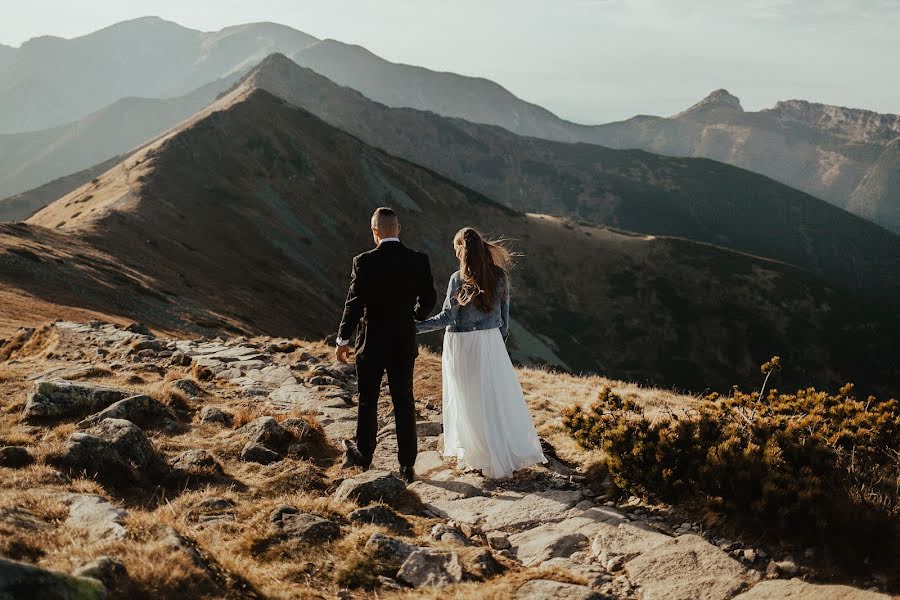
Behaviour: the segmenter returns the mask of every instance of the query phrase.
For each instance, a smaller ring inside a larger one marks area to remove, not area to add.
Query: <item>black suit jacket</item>
[[[437,300],[428,255],[411,250],[398,241],[383,242],[376,248],[354,257],[350,284],[338,337],[349,340],[356,329],[356,354],[358,359],[372,358],[388,362],[416,357],[418,353],[415,320],[425,319],[433,309]]]

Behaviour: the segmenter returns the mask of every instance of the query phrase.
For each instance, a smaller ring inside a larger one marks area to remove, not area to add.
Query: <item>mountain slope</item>
[[[12,134],[0,134],[0,199],[31,189],[58,178],[87,168],[134,149],[210,104],[215,97],[233,84],[237,76],[210,83],[184,96],[168,99],[140,98],[125,98],[70,124],[42,131]],[[29,214],[17,214],[12,218],[24,218]]]
[[[428,166],[517,210],[571,216],[653,235],[671,235],[715,244],[795,264],[835,282],[875,294],[900,291],[900,238],[878,227],[822,201],[755,174],[713,161],[664,157],[637,151],[623,151],[585,144],[566,144],[517,136],[505,130],[407,109],[390,109],[279,56],[271,56],[247,76],[241,86],[264,89],[389,152]]]
[[[47,129],[77,120],[124,97],[162,98],[182,96],[202,85],[247,70],[273,51],[292,53],[317,40],[311,36],[284,26],[271,23],[259,23],[236,26],[210,33],[199,32],[155,17],[148,17],[119,23],[88,35],[68,40],[49,36],[29,40],[17,50],[11,62],[0,71],[0,132],[12,133]]]
[[[900,234],[900,136],[887,145],[878,159],[862,180],[850,198],[848,209],[857,214],[863,215],[875,222],[889,224],[892,229]]]
[[[854,192],[876,163],[887,146],[900,136],[900,116],[791,100],[777,103],[775,108],[745,113],[737,98],[723,90],[718,90],[691,108],[671,118],[641,117],[592,128],[590,134],[582,139],[616,148],[638,148],[662,154],[711,158],[766,175],[867,218],[895,232],[900,232],[900,221],[890,215],[900,207],[900,194],[880,200],[861,197],[865,191]],[[855,207],[869,205],[874,202],[892,204],[895,208],[886,211],[862,212]]]
[[[431,254],[439,289],[455,266],[450,244],[453,232],[467,223],[513,238],[524,255],[515,273],[512,342],[516,358],[631,379],[699,389],[758,380],[757,364],[775,352],[784,354],[788,379],[826,385],[849,377],[863,384],[895,381],[896,324],[872,314],[848,295],[791,266],[685,240],[638,235],[514,212],[411,162],[392,157],[259,89],[238,88],[177,130],[135,154],[105,174],[34,215],[25,225],[3,227],[8,236],[0,257],[0,274],[5,284],[40,299],[55,298],[61,281],[77,307],[140,319],[169,330],[269,332],[317,337],[332,333],[340,314],[351,256],[372,245],[366,219],[377,205],[389,203],[401,210],[406,242]],[[96,266],[82,271],[79,246],[121,261],[121,274]],[[64,240],[72,240],[71,259],[47,255],[65,247]]]

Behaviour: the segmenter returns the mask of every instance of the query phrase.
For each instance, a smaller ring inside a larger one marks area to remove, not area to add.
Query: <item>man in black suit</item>
[[[400,226],[395,210],[381,207],[372,215],[371,226],[376,248],[354,257],[350,285],[337,338],[336,360],[346,364],[352,332],[357,331],[355,351],[359,393],[358,419],[355,445],[349,440],[344,441],[347,463],[368,469],[376,447],[377,421],[377,405],[383,373],[387,373],[394,410],[401,476],[408,482],[414,481],[414,465],[417,453],[416,419],[413,392],[413,370],[418,351],[415,321],[426,318],[437,302],[428,256],[405,247],[399,240]]]

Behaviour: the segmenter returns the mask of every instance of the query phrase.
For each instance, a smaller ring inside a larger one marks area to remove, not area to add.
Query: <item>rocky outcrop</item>
[[[585,586],[540,579],[535,579],[525,583],[517,589],[514,596],[514,600],[606,600],[607,597]]]
[[[141,427],[145,427],[156,421],[165,414],[165,409],[159,401],[147,395],[134,395],[116,402],[97,413],[79,422],[76,426],[83,429],[95,426],[105,419],[121,419],[130,421]]]
[[[0,600],[16,600],[22,598],[40,598],[46,600],[100,600],[106,597],[106,590],[102,583],[95,579],[70,575],[3,558],[0,558]]]
[[[796,579],[789,580],[778,580],[761,582],[748,591],[736,596],[734,600],[890,600],[891,596],[886,594],[839,585],[821,585],[809,583]]]
[[[463,573],[458,554],[454,552],[445,552],[429,549],[421,549],[413,552],[402,564],[397,574],[399,580],[413,587],[442,587],[461,582]]]
[[[62,380],[54,381],[41,380],[35,383],[26,401],[24,415],[27,420],[58,419],[84,416],[101,410],[132,394],[125,390],[91,385]]]

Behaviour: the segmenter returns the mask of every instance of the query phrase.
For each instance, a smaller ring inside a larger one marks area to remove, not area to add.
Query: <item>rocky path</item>
[[[889,598],[883,594],[844,586],[806,583],[796,562],[709,536],[696,524],[682,523],[634,498],[618,505],[593,491],[577,471],[551,456],[547,465],[529,469],[506,481],[488,481],[476,473],[459,471],[441,459],[441,409],[427,400],[418,406],[420,453],[415,467],[419,480],[407,487],[390,473],[396,468],[396,441],[387,401],[382,403],[378,449],[371,472],[344,471],[345,479],[331,492],[336,501],[359,504],[346,518],[385,526],[393,534],[373,533],[365,548],[398,564],[396,575],[381,577],[381,596],[413,587],[454,585],[474,572],[486,580],[513,566],[525,575],[511,592],[516,599],[599,598],[690,600],[844,599],[861,600]],[[304,426],[300,419],[271,418],[281,415],[313,414],[332,445],[354,435],[356,414],[353,369],[323,361],[285,339],[263,344],[246,340],[163,340],[148,335],[139,328],[128,331],[108,325],[58,322],[52,328],[60,346],[82,365],[105,361],[126,345],[130,370],[152,372],[158,364],[190,366],[206,383],[187,378],[173,382],[187,396],[201,399],[215,389],[258,403],[263,414],[238,430],[247,440],[241,451],[241,461],[275,464],[295,451]],[[26,416],[46,418],[79,411],[90,403],[92,415],[78,424],[92,436],[109,440],[122,460],[149,469],[155,466],[152,450],[144,449],[139,426],[157,410],[151,397],[125,396],[99,385],[80,397],[64,384],[74,367],[57,366],[34,375],[34,389],[24,408]],[[124,511],[100,496],[74,493],[64,498],[69,510],[65,524],[107,541],[125,537]],[[338,523],[283,505],[269,517],[279,536],[296,536],[317,544],[341,537]],[[407,521],[390,508],[392,501],[413,492],[421,515],[436,521],[427,537],[414,537]],[[198,519],[233,521],[236,508],[231,500],[212,498],[194,508]],[[105,579],[116,567],[106,564],[81,566],[73,583],[91,590],[94,579]],[[206,450],[190,450],[168,460],[169,469],[216,463]],[[0,561],[0,599],[6,588],[27,580],[30,566],[15,570],[8,561]],[[228,426],[235,415],[212,403],[199,410],[200,423]],[[202,560],[190,542],[169,527],[161,535],[171,546]],[[82,445],[87,443],[86,433],[71,434]]]

